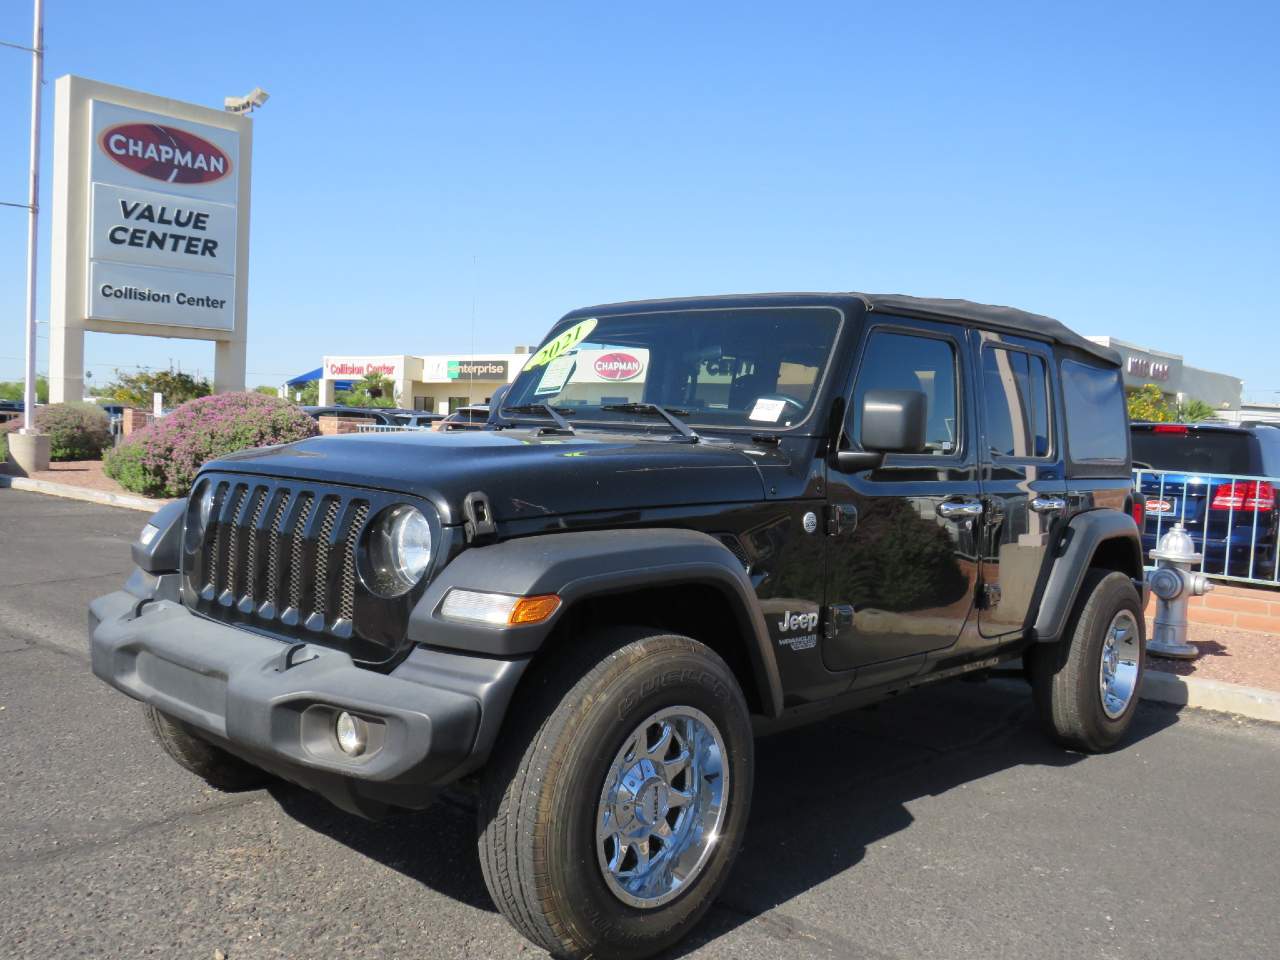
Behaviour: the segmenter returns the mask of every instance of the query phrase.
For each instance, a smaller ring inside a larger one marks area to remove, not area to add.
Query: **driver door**
[[[881,468],[847,474],[832,470],[829,483],[830,519],[828,534],[827,614],[833,627],[824,646],[824,661],[829,670],[859,669],[858,684],[879,682],[916,671],[927,653],[953,645],[971,612],[978,567],[977,535],[981,527],[981,506],[965,330],[956,325],[884,316],[865,335],[850,394],[844,442],[856,449],[862,398],[871,389],[923,391],[927,401],[926,449],[924,453],[887,455]]]

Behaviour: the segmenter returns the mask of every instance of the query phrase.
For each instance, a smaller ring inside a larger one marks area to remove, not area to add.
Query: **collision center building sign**
[[[239,178],[239,133],[232,129],[179,120],[101,100],[90,103],[90,136],[87,318],[231,331],[235,325]]]

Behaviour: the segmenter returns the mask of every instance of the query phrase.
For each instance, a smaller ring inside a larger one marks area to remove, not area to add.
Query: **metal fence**
[[[1144,557],[1151,566],[1149,555],[1164,534],[1177,522],[1182,523],[1202,557],[1199,570],[1213,578],[1280,587],[1280,553],[1277,549],[1277,523],[1280,516],[1280,503],[1277,499],[1280,477],[1133,469],[1134,489],[1139,505],[1135,512],[1143,537]]]

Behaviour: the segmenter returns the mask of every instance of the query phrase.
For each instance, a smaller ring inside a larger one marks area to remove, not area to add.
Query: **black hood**
[[[710,439],[696,444],[673,442],[661,434],[580,429],[577,435],[542,434],[533,428],[500,430],[390,432],[318,437],[287,445],[244,451],[206,465],[211,469],[377,488],[422,497],[435,503],[444,524],[461,523],[463,498],[473,490],[487,494],[496,521],[597,511],[696,504],[760,501],[765,488],[755,462],[738,446]]]

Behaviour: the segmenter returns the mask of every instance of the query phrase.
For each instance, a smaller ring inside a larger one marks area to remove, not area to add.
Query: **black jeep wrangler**
[[[1129,441],[1118,357],[1043,316],[962,301],[859,294],[784,294],[623,303],[574,311],[557,324],[479,430],[325,437],[237,454],[206,465],[188,501],[161,509],[132,548],[137,567],[123,590],[95,600],[89,616],[94,673],[145,705],[155,735],[174,759],[218,788],[248,785],[267,771],[321,793],[342,808],[367,816],[425,807],[446,784],[478,780],[478,852],[494,903],[523,935],[560,956],[644,957],[689,932],[726,880],[746,826],[753,782],[753,736],[1021,657],[1047,732],[1072,750],[1103,751],[1120,741],[1133,715],[1144,664],[1143,572],[1138,531],[1132,518]]]

